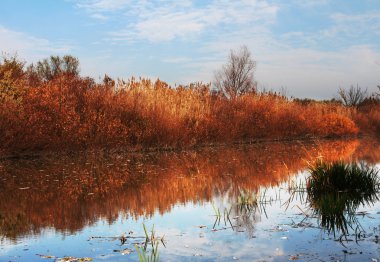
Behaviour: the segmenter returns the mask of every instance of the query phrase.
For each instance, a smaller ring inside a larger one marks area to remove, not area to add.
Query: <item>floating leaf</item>
[[[37,254],[35,255],[42,257],[40,258],[49,259],[56,259],[57,257],[51,255],[47,255]]]
[[[125,249],[119,250],[113,250],[114,252],[118,252],[122,254],[123,255],[127,255],[133,252],[133,250],[126,248]]]

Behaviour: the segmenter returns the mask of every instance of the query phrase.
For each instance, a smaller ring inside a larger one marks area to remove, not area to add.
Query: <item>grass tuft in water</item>
[[[141,262],[158,262],[159,260],[159,250],[158,252],[159,242],[161,242],[165,247],[164,238],[165,237],[155,237],[154,226],[153,224],[152,228],[150,236],[145,225],[143,223],[143,227],[145,235],[145,241],[143,246],[138,246],[140,245],[135,244],[135,248],[138,254],[139,260]],[[151,250],[150,252],[146,249],[148,249],[148,246],[149,242],[151,246]]]
[[[258,195],[244,190],[240,190],[237,200],[237,205],[241,213],[244,211],[249,212],[253,211],[254,210],[258,207]]]
[[[310,172],[311,176],[308,178],[306,187],[310,204],[314,211],[320,218],[320,224],[329,232],[335,233],[338,232],[345,236],[348,232],[349,228],[353,228],[354,223],[358,225],[355,213],[360,205],[370,205],[379,199],[379,183],[378,170],[363,163],[358,164],[354,163],[347,164],[342,162],[325,163],[319,160],[315,164],[310,166]]]
[[[330,163],[326,163],[320,160],[315,163],[316,164],[310,166],[309,169],[311,175],[307,183],[307,188],[309,195],[317,195],[330,192],[357,192],[361,194],[375,192],[379,187],[379,179],[377,175],[378,170],[363,163],[359,164],[355,163],[347,164],[341,161]]]

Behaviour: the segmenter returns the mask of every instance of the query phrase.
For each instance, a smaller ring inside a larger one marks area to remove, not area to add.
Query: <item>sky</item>
[[[323,99],[337,97],[338,88],[348,89],[352,85],[367,88],[369,93],[375,91],[380,83],[380,0],[200,0],[66,0],[1,0],[0,33],[0,51],[4,54],[16,55],[28,63],[35,62],[51,55],[73,55],[80,60],[81,74],[99,80],[106,74],[114,78],[147,77],[153,79],[159,78],[172,85],[196,82],[212,83],[216,70],[226,63],[230,50],[237,50],[243,45],[247,46],[257,64],[255,76],[259,89],[280,91],[292,97]]]

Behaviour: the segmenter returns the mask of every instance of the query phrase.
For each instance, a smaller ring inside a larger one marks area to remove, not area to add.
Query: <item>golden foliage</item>
[[[70,150],[94,148],[122,148],[128,150],[152,148],[175,148],[217,143],[228,143],[261,139],[283,139],[305,137],[325,137],[354,135],[360,132],[355,122],[359,122],[361,131],[378,130],[379,116],[379,106],[364,113],[332,103],[300,103],[272,93],[248,93],[230,100],[212,92],[209,85],[199,83],[173,88],[159,80],[154,82],[142,78],[116,82],[106,76],[103,83],[96,83],[93,79],[80,77],[79,75],[62,72],[55,75],[51,79],[43,81],[29,71],[23,71],[23,64],[12,60],[0,65],[0,155],[34,152],[45,150]]]

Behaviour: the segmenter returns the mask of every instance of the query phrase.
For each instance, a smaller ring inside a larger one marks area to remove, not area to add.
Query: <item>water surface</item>
[[[0,162],[0,261],[55,261],[42,256],[66,257],[88,257],[96,261],[114,261],[139,260],[134,245],[144,242],[143,222],[149,230],[153,225],[157,237],[164,237],[165,246],[159,244],[160,261],[286,261],[290,260],[311,261],[374,261],[380,258],[380,245],[378,241],[380,226],[380,204],[376,201],[357,208],[349,232],[329,232],[321,224],[321,218],[316,215],[304,192],[293,193],[297,185],[302,185],[308,175],[307,164],[321,157],[325,161],[363,161],[372,166],[380,167],[380,142],[372,139],[338,141],[334,140],[293,142],[276,142],[213,148],[203,148],[198,150],[178,152],[127,154],[121,153],[94,153],[55,157],[43,157],[25,160],[9,160]],[[126,242],[122,245],[121,236],[126,236]]]

